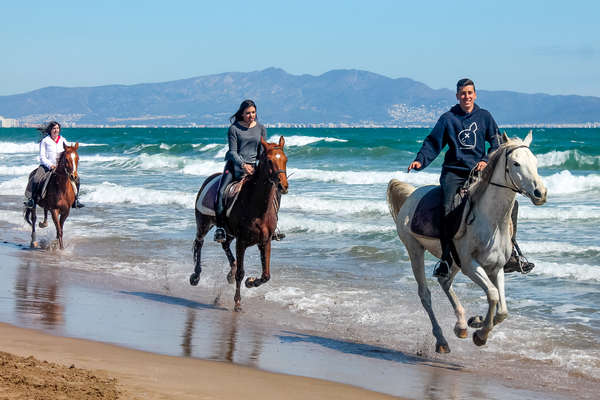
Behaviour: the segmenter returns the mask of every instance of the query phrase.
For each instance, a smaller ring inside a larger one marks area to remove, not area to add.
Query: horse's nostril
[[[534,191],[534,195],[537,199],[538,198],[542,197],[542,193],[537,189],[535,189]]]

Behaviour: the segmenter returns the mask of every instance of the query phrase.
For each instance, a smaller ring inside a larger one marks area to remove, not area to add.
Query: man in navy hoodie
[[[500,138],[496,122],[488,111],[480,108],[475,102],[477,96],[474,82],[469,79],[460,79],[457,84],[456,97],[459,103],[441,116],[432,131],[426,138],[414,161],[408,166],[408,172],[412,169],[420,170],[428,166],[440,153],[444,147],[448,146],[443,163],[440,181],[443,197],[444,216],[442,220],[441,233],[442,257],[433,273],[433,277],[443,277],[448,276],[452,262],[450,246],[452,238],[447,217],[453,207],[454,196],[468,178],[470,172],[474,167],[477,172],[483,170],[487,164],[487,154],[499,148]],[[489,148],[487,152],[485,142],[489,143]]]

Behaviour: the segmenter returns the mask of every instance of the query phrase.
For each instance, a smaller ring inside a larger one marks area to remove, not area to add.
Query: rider
[[[485,149],[485,140],[489,143],[488,153],[497,149],[501,141],[496,122],[488,111],[480,108],[475,102],[477,96],[474,82],[470,79],[465,78],[458,81],[456,96],[459,103],[441,116],[433,129],[424,141],[422,146],[415,159],[408,167],[408,172],[412,169],[420,170],[426,167],[436,158],[447,144],[448,149],[445,155],[440,178],[440,184],[442,191],[444,213],[441,224],[441,236],[442,256],[433,273],[433,277],[445,277],[449,275],[452,258],[451,254],[452,228],[448,214],[454,209],[454,196],[468,178],[471,170],[480,171],[486,167],[488,158]],[[514,262],[519,263],[514,252],[504,269]]]
[[[56,167],[57,162],[64,150],[64,145],[68,143],[65,138],[60,135],[61,125],[55,121],[51,121],[46,127],[37,128],[43,135],[40,145],[39,155],[40,165],[38,168],[31,172],[25,194],[25,200],[24,205],[28,208],[33,208],[35,203],[33,198],[41,188],[42,184],[47,176],[48,172],[53,171]],[[78,201],[80,182],[78,174],[75,182],[77,190],[75,200],[72,206],[74,208],[81,208],[85,206]]]
[[[260,143],[261,137],[266,139],[266,128],[256,120],[256,104],[251,100],[244,100],[240,105],[236,113],[230,117],[231,126],[228,131],[228,141],[229,149],[225,156],[226,165],[220,180],[215,203],[216,222],[217,228],[213,239],[218,242],[223,242],[226,238],[224,227],[224,221],[226,212],[223,198],[225,189],[233,180],[238,181],[246,175],[250,175],[254,173],[260,147]]]

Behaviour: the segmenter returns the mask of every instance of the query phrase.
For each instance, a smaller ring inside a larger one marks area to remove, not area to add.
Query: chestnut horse
[[[267,142],[261,137],[262,151],[259,151],[258,164],[253,174],[247,177],[239,193],[237,200],[231,209],[225,223],[226,239],[222,244],[230,265],[231,269],[227,276],[228,283],[232,283],[235,276],[236,288],[234,297],[235,311],[241,311],[241,301],[240,286],[245,274],[244,267],[244,255],[247,248],[254,245],[258,246],[261,255],[262,269],[262,276],[258,278],[249,277],[245,282],[247,288],[257,287],[270,280],[270,266],[271,238],[277,226],[280,195],[288,193],[288,185],[286,171],[287,157],[284,152],[284,139],[281,135],[278,144]],[[194,271],[190,277],[190,284],[196,286],[199,282],[201,270],[201,251],[204,241],[204,237],[216,222],[215,216],[201,212],[196,205],[195,212],[197,230],[193,250],[195,265]],[[213,179],[214,175],[205,180],[196,197],[196,204],[207,183]],[[236,238],[236,258],[231,254],[230,243]]]
[[[45,197],[39,201],[38,205],[44,209],[45,215],[50,210],[56,230],[56,236],[61,250],[64,249],[63,242],[63,229],[64,223],[69,215],[71,207],[75,199],[76,191],[74,183],[77,177],[79,157],[77,151],[79,144],[77,143],[73,146],[64,145],[64,151],[60,156],[56,167],[51,176],[47,186]],[[36,239],[36,205],[32,208],[25,211],[25,221],[32,226],[31,242],[30,246],[33,248],[38,246]],[[40,223],[40,227],[46,227],[44,218],[44,223]]]

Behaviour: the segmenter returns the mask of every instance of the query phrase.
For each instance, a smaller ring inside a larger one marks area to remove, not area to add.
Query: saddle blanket
[[[207,182],[201,192],[197,199],[196,205],[196,209],[203,214],[211,216],[216,216],[214,209],[221,173],[219,173],[207,178]],[[245,179],[234,182],[227,186],[224,193],[224,198],[226,210],[226,216],[229,216],[232,208],[236,201]]]
[[[436,186],[425,194],[419,202],[411,221],[411,231],[417,234],[429,237],[440,238],[441,234],[440,228],[443,214],[442,191],[440,186]],[[452,226],[452,237],[456,234],[460,226],[465,206],[467,202],[467,196],[460,196],[458,193],[454,202],[455,207],[451,212],[449,216]]]

